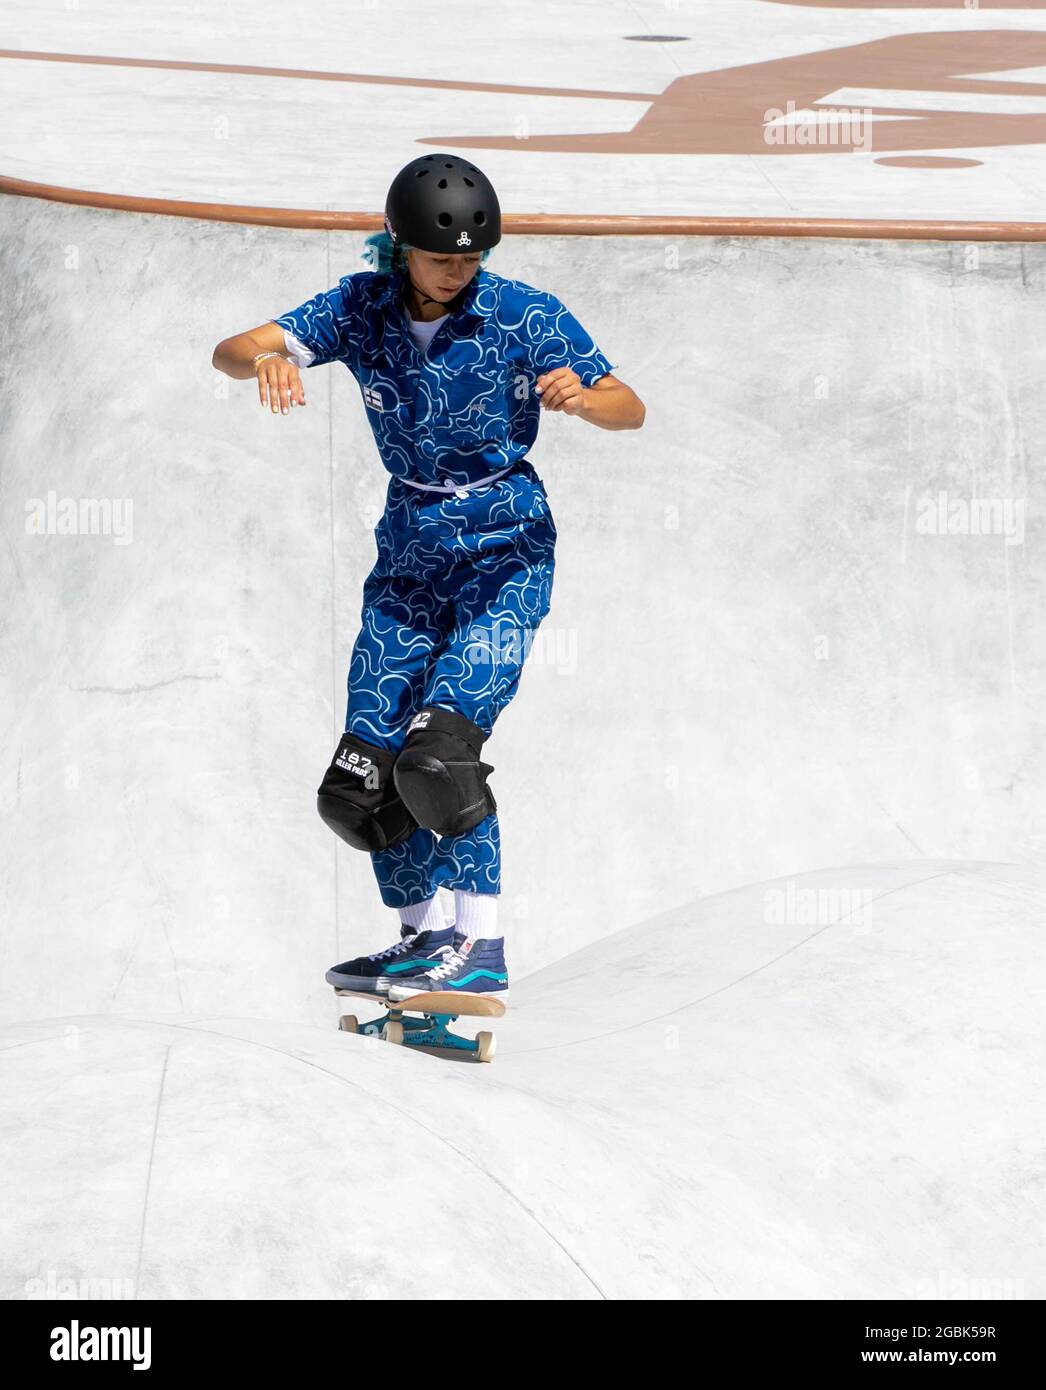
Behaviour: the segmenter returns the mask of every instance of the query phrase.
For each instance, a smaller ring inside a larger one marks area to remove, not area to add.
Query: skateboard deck
[[[338,1024],[342,1030],[372,1036],[379,1036],[390,1043],[421,1048],[449,1049],[474,1054],[477,1061],[488,1062],[494,1060],[496,1041],[492,1032],[479,1032],[474,1040],[454,1033],[449,1026],[458,1016],[503,1017],[506,1007],[499,998],[478,994],[456,994],[451,996],[444,992],[417,994],[398,1001],[376,993],[335,988],[336,996],[359,998],[384,1006],[385,1015],[361,1024],[355,1015],[342,1015]]]

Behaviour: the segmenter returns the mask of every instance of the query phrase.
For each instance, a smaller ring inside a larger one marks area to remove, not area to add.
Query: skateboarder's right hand
[[[303,385],[297,366],[278,353],[261,354],[254,362],[255,372],[258,382],[260,403],[263,408],[268,404],[274,413],[288,413],[291,406],[306,404]]]
[[[287,414],[293,405],[306,405],[304,389],[298,367],[285,355],[287,348],[283,329],[272,321],[248,332],[235,335],[219,343],[212,356],[212,366],[235,379],[257,378],[260,404],[271,408],[272,412]]]

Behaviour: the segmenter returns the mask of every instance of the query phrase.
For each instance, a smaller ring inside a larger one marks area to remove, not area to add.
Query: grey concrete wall
[[[507,238],[490,267],[556,292],[582,321],[649,407],[643,432],[612,434],[560,416],[546,420],[532,457],[548,488],[561,535],[555,597],[518,695],[490,741],[505,849],[503,913],[516,975],[701,894],[822,867],[922,857],[1041,862],[1043,851],[1043,492],[1045,340],[1041,332],[1046,247],[877,242]],[[340,367],[308,373],[309,408],[278,420],[257,408],[253,383],[231,383],[209,366],[216,341],[268,319],[357,268],[362,237],[228,226],[0,198],[0,819],[0,1011],[9,1019],[46,1013],[222,1010],[264,1017],[328,1019],[323,970],[335,960],[388,943],[395,931],[364,858],[334,841],[315,816],[313,793],[342,723],[346,669],[385,482],[354,382]],[[49,495],[77,499],[133,499],[133,537],[26,534],[26,501]],[[1011,535],[963,532],[963,508],[985,498]],[[943,495],[956,533],[925,534],[922,500]]]

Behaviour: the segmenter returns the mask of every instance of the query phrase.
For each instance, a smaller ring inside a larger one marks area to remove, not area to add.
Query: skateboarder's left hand
[[[540,395],[542,408],[546,410],[560,410],[571,415],[576,415],[583,409],[585,389],[578,374],[569,368],[563,367],[541,375],[535,385],[536,392]]]

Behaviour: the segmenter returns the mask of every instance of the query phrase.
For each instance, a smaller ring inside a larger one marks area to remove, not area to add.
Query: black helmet
[[[501,240],[501,213],[496,191],[484,174],[467,160],[454,155],[436,153],[416,158],[399,171],[389,188],[385,211],[385,227],[394,242],[438,254],[460,254],[491,249]]]

